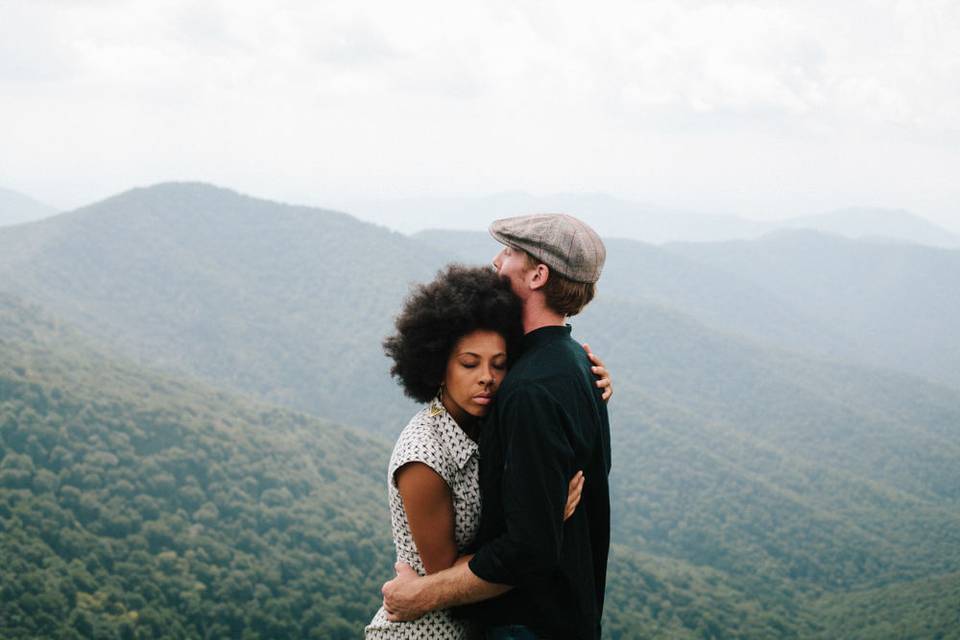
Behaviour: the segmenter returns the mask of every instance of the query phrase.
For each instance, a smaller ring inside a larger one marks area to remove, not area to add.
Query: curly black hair
[[[471,267],[453,264],[440,271],[432,282],[414,286],[395,322],[397,332],[384,340],[383,345],[386,354],[395,361],[389,373],[398,378],[406,395],[420,402],[427,402],[435,395],[444,377],[450,352],[459,339],[476,330],[491,330],[503,336],[507,345],[508,362],[516,355],[522,334],[521,302],[512,292],[508,281],[488,267]]]

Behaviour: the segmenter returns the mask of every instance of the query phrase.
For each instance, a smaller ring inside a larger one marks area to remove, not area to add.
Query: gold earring
[[[441,381],[435,400],[432,404],[430,414],[431,418],[443,412],[444,409],[442,404],[443,394],[443,390],[444,386]]]

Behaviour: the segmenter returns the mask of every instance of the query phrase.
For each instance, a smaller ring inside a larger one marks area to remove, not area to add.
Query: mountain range
[[[749,241],[655,245],[612,239],[598,299],[572,324],[612,368],[616,390],[611,405],[614,444],[612,556],[605,624],[607,637],[837,637],[921,637],[932,622],[944,638],[956,632],[953,604],[936,596],[960,591],[960,392],[948,365],[957,345],[950,319],[955,316],[958,251],[843,239],[805,231],[787,231]],[[408,237],[336,212],[273,203],[203,184],[186,183],[139,189],[39,222],[0,229],[1,345],[5,350],[3,413],[0,469],[11,470],[1,525],[11,532],[15,504],[51,504],[74,513],[73,493],[38,490],[23,475],[30,466],[74,477],[29,443],[30,429],[43,422],[70,424],[82,404],[89,424],[109,424],[115,415],[147,434],[159,430],[169,434],[162,447],[188,451],[226,415],[245,434],[264,433],[278,420],[300,435],[280,444],[222,433],[252,444],[226,451],[207,439],[202,449],[240,474],[216,485],[174,474],[170,496],[185,483],[210,496],[242,481],[247,468],[286,474],[297,519],[318,511],[364,522],[321,534],[343,547],[331,566],[365,569],[354,581],[373,596],[351,596],[364,606],[328,614],[356,630],[376,602],[377,567],[390,553],[382,472],[392,439],[415,409],[390,380],[380,345],[410,283],[425,280],[449,260],[488,263],[497,246],[483,233],[435,231]],[[180,533],[203,519],[172,498],[157,508],[183,519],[151,556],[187,550]],[[57,445],[91,462],[87,473],[107,474],[83,431],[59,430]],[[325,477],[341,477],[341,466],[356,500],[342,503],[322,492]],[[146,463],[159,451],[133,447],[123,463],[150,476],[164,471]],[[925,370],[908,357],[920,345],[938,345],[945,359]],[[99,485],[87,487],[82,476],[73,483],[92,492],[86,504],[124,502]],[[183,626],[197,622],[168,600],[158,610]],[[87,512],[78,529],[102,540],[104,524]],[[322,455],[309,434],[333,434],[337,453]],[[265,532],[255,562],[268,562],[276,533]],[[247,544],[232,524],[218,543],[230,548]],[[66,560],[55,545],[47,544],[36,565]],[[298,634],[319,627],[301,616],[311,606],[295,606]],[[270,597],[285,602],[295,595],[270,582]],[[322,562],[315,548],[297,559],[308,568]],[[54,404],[54,388],[84,401]],[[212,612],[197,604],[196,619],[212,625]],[[89,579],[112,584],[116,574],[107,570]],[[252,450],[265,451],[269,465],[251,460]],[[109,623],[102,607],[89,622]],[[235,615],[227,625],[254,624]],[[915,345],[897,342],[905,332]]]
[[[908,243],[947,248],[960,248],[960,235],[904,210],[864,207],[841,209],[820,214],[787,218],[775,221],[760,221],[729,214],[709,214],[666,208],[619,198],[600,193],[573,193],[536,196],[522,192],[506,192],[487,196],[467,197],[430,197],[370,200],[346,200],[338,204],[363,219],[408,233],[414,233],[434,228],[481,231],[490,220],[524,213],[545,212],[572,212],[592,225],[603,237],[632,239],[652,244],[672,242],[713,242],[756,238],[774,231],[788,229],[807,229],[849,238]]]
[[[608,260],[600,286],[601,294],[636,300],[684,313],[717,330],[733,333],[763,344],[829,359],[849,361],[913,374],[960,389],[960,335],[953,328],[960,313],[960,251],[904,244],[856,241],[807,230],[783,230],[749,241],[743,240],[712,243],[669,243],[659,246],[628,240],[607,238]],[[487,263],[497,250],[497,243],[485,232],[426,230],[413,236],[439,250],[456,248],[460,257],[468,262]]]
[[[56,209],[33,199],[23,194],[0,187],[0,227],[34,221],[57,214]]]

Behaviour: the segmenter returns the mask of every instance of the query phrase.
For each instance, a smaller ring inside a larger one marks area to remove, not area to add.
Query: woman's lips
[[[493,398],[492,395],[480,394],[482,395],[477,395],[473,397],[474,403],[482,405],[487,405],[491,403]]]

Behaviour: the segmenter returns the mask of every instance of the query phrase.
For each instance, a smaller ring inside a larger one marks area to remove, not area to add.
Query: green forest
[[[37,223],[0,230],[0,638],[356,638],[378,607],[380,586],[393,569],[384,472],[393,438],[415,409],[389,379],[379,343],[410,282],[423,280],[450,260],[483,262],[491,241],[476,234],[402,236],[340,214],[261,201],[204,185],[165,185],[136,191]],[[724,256],[617,243],[600,297],[573,325],[613,370],[613,537],[604,620],[604,638],[960,638],[960,393],[936,365],[919,378],[913,360],[902,371],[869,363],[896,359],[900,345],[882,353],[884,325],[854,350],[833,350],[851,331],[835,325],[845,303],[834,295],[812,302],[816,278],[790,283],[790,265],[763,266],[763,278]],[[927,298],[924,287],[911,287],[916,312],[951,354],[956,337],[945,329],[956,300],[938,302],[943,282]],[[897,251],[909,267],[870,283],[874,308],[927,265],[960,257]],[[658,269],[658,285],[636,283],[635,274]],[[855,276],[869,284],[869,269]]]
[[[0,354],[0,556],[0,636],[7,638],[350,638],[379,605],[379,586],[393,563],[381,486],[387,450],[383,444],[359,433],[292,412],[275,409],[117,365],[68,341],[69,355],[38,346],[36,336],[57,327],[6,302]],[[12,325],[34,336],[33,340],[12,339]]]

